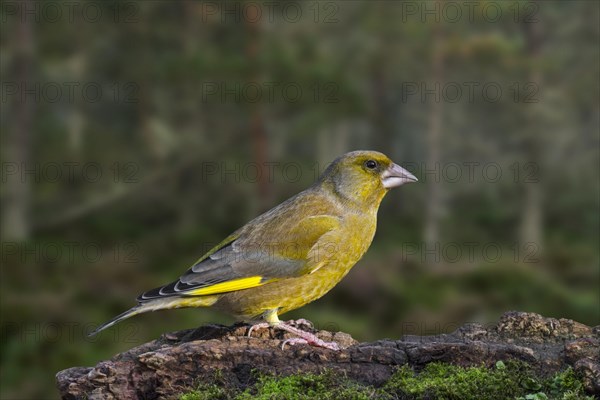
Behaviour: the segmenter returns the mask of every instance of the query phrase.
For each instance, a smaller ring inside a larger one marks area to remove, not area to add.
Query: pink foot
[[[319,338],[314,334],[300,329],[299,326],[305,326],[312,330],[312,324],[310,321],[303,319],[293,320],[286,322],[280,322],[274,325],[265,322],[252,325],[248,331],[248,337],[251,337],[252,332],[257,329],[267,328],[271,326],[275,328],[283,330],[297,336],[296,338],[292,338],[285,340],[282,344],[282,351],[286,344],[292,345],[303,344],[308,344],[312,346],[325,348],[330,350],[339,351],[340,349],[339,345],[335,342],[327,342]]]
[[[289,325],[285,323],[281,323],[275,326],[280,329],[281,329],[293,334],[299,337],[285,340],[282,345],[282,351],[286,344],[294,345],[299,344],[308,344],[313,346],[326,348],[332,350],[337,351],[341,350],[338,344],[334,342],[327,342],[322,340],[315,335],[309,332],[307,332]]]

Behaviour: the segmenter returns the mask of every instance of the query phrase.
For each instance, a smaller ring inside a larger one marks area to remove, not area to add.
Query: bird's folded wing
[[[305,217],[296,224],[280,225],[274,227],[272,235],[258,234],[251,231],[232,235],[206,254],[175,282],[146,292],[138,297],[138,301],[143,302],[167,296],[201,296],[218,294],[260,286],[279,279],[300,276],[314,271],[322,266],[325,260],[321,257],[315,257],[315,249],[324,246],[324,235],[339,227],[339,218],[327,215]],[[262,231],[269,231],[269,226],[262,226]]]

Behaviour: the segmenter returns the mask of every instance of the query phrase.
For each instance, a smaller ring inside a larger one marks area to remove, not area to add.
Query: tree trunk
[[[369,343],[358,343],[347,334],[340,332],[316,331],[321,339],[338,343],[343,350],[336,351],[305,345],[287,345],[282,349],[282,341],[291,337],[277,328],[257,329],[248,337],[248,326],[240,324],[229,327],[211,325],[196,329],[165,334],[156,340],[139,346],[100,363],[94,367],[75,367],[59,372],[55,378],[62,399],[133,399],[176,398],[203,383],[210,383],[218,373],[220,385],[227,388],[244,390],[256,382],[256,372],[285,376],[300,373],[317,373],[329,370],[363,384],[379,387],[387,382],[398,366],[408,365],[418,371],[431,362],[446,363],[463,366],[493,366],[499,361],[520,360],[538,374],[550,374],[572,366],[582,376],[585,389],[590,393],[600,393],[599,331],[571,320],[546,318],[534,313],[508,312],[501,317],[497,324],[487,327],[477,324],[466,324],[452,333],[429,336],[405,336],[398,340],[384,339]]]
[[[22,174],[29,170],[34,170],[35,166],[30,164],[30,153],[31,123],[34,111],[33,109],[35,102],[32,95],[22,93],[24,87],[30,90],[33,84],[31,67],[33,63],[34,49],[33,35],[31,23],[32,18],[28,17],[18,23],[16,35],[15,58],[16,82],[22,86],[14,98],[14,112],[15,118],[13,127],[8,126],[5,142],[3,147],[5,151],[4,157],[6,168],[2,175],[6,179],[3,183],[4,191],[2,202],[2,211],[1,232],[3,241],[20,241],[27,240],[31,234],[30,214],[32,190],[31,182],[36,178],[30,174]],[[27,0],[21,5],[25,8],[32,7]]]
[[[263,114],[259,103],[250,103],[250,109],[249,130],[252,143],[253,160],[258,168],[258,207],[260,212],[267,210],[272,202],[272,195],[270,186],[268,180],[268,143]],[[259,72],[258,57],[260,41],[260,31],[259,20],[261,19],[254,15],[250,15],[246,21],[247,37],[248,37],[245,51],[249,62],[250,70],[249,79],[247,83],[255,83],[260,85]],[[248,9],[255,13],[255,7]]]
[[[521,246],[534,245],[539,252],[543,247],[543,195],[541,182],[521,182],[524,188],[524,197],[522,205],[522,211],[520,233]],[[539,64],[541,45],[541,21],[530,23],[523,21],[522,25],[526,41],[526,56],[529,61],[529,83],[533,83],[537,88],[541,88],[543,82]],[[540,157],[541,137],[539,116],[537,104],[527,104],[526,112],[528,113],[526,120],[524,145],[526,162],[532,162],[539,166]]]
[[[427,191],[426,214],[424,239],[428,249],[433,249],[440,239],[440,226],[443,209],[442,198],[442,188],[443,182],[438,178],[440,174],[426,174],[427,170],[423,172],[426,179]],[[443,113],[443,103],[434,97],[431,103],[431,109],[429,114],[427,138],[427,151],[428,153],[426,166],[428,170],[439,170],[441,157],[441,128]],[[433,29],[434,39],[433,47],[432,64],[433,73],[431,85],[442,84],[444,74],[443,33],[440,25],[436,24]]]

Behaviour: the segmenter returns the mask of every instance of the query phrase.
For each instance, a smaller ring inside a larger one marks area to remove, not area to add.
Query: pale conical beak
[[[404,184],[418,181],[418,179],[413,175],[405,169],[396,164],[393,164],[381,173],[382,178],[383,186],[388,189],[395,187],[400,186]]]

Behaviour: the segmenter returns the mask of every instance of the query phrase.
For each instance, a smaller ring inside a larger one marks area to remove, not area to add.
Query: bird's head
[[[361,206],[378,206],[382,199],[389,189],[408,183],[417,181],[416,177],[406,170],[393,162],[384,154],[374,151],[354,151],[343,155],[333,161],[320,178],[320,182],[330,187],[334,192],[345,200],[356,203]]]

